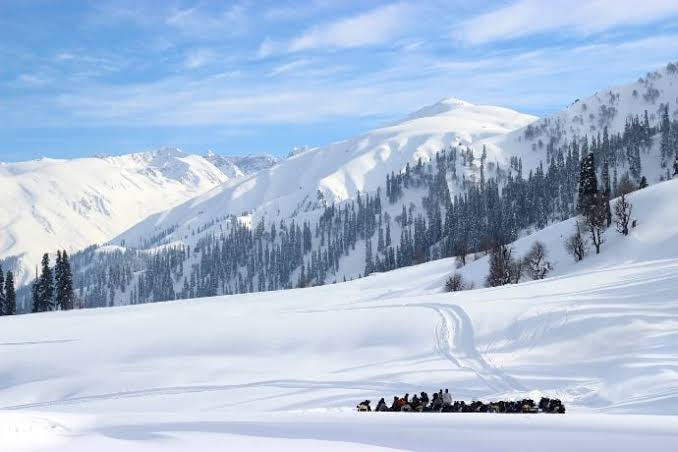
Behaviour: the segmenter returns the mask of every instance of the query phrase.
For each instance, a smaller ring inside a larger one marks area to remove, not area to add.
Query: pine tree
[[[0,316],[5,314],[6,309],[6,305],[5,284],[3,271],[1,265],[0,267]]]
[[[605,211],[607,226],[609,227],[612,223],[612,215],[610,203],[611,194],[611,190],[609,170],[609,164],[607,159],[605,159],[602,170],[602,174],[601,176],[603,184],[603,199]]]
[[[595,203],[595,199],[598,193],[597,180],[595,170],[595,163],[593,153],[589,153],[582,161],[580,167],[580,172],[578,196],[578,211],[585,216]]]
[[[31,287],[32,305],[32,313],[41,312],[41,305],[39,293],[40,291],[40,281],[37,275],[37,265],[36,268],[36,278]]]
[[[661,163],[662,167],[666,167],[667,160],[671,154],[670,143],[670,122],[668,112],[668,106],[665,106],[662,113],[662,117],[660,126],[661,134],[660,148],[661,154]]]
[[[597,255],[603,242],[603,233],[605,226],[611,224],[611,213],[609,210],[609,199],[607,199],[605,193],[598,192],[593,153],[589,153],[581,163],[580,172],[578,207],[579,212],[583,217],[582,223],[587,231],[590,233],[591,240],[595,247]],[[607,171],[608,179],[609,181],[609,171]]]
[[[673,171],[673,177],[678,177],[678,152],[676,152],[675,161],[674,160]]]
[[[49,265],[49,257],[46,252],[43,256],[41,263],[42,269],[39,277],[34,284],[33,289],[33,312],[41,312],[48,311],[53,309],[54,287],[53,275],[52,270]]]
[[[16,294],[15,290],[14,277],[12,272],[8,270],[5,280],[5,306],[4,315],[12,315],[16,314]]]
[[[648,187],[648,182],[646,177],[644,176],[643,175],[640,179],[638,187],[639,189],[643,189]]]
[[[367,276],[374,272],[373,254],[372,252],[371,239],[367,238],[365,244],[365,267],[364,274]]]
[[[67,253],[64,249],[63,253],[58,250],[55,268],[55,281],[56,289],[55,304],[57,309],[66,310],[71,310],[74,306],[74,294],[71,268]]]

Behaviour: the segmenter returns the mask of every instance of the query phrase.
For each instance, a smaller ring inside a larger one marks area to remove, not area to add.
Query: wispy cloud
[[[216,52],[212,50],[208,49],[199,49],[190,51],[187,55],[184,62],[184,66],[189,69],[196,69],[207,65],[214,61],[217,56]]]
[[[299,59],[277,66],[270,71],[268,75],[272,77],[287,73],[291,71],[294,71],[298,69],[307,65],[309,60],[303,59]]]
[[[670,17],[678,13],[678,3],[674,0],[645,0],[641,2],[634,0],[551,0],[547,3],[541,0],[517,0],[510,4],[472,18],[463,22],[459,32],[461,38],[471,44],[482,44],[495,41],[523,37],[554,30],[561,30],[579,35],[586,35],[607,30],[613,27],[644,24]]]
[[[46,85],[50,83],[50,80],[46,77],[34,74],[21,74],[17,79],[18,83],[24,86],[31,87],[37,87]]]
[[[350,48],[384,43],[403,31],[402,28],[414,12],[408,4],[400,3],[396,4],[383,6],[368,12],[326,24],[310,28],[289,43],[289,51],[298,51],[319,48]]]
[[[440,97],[455,96],[479,103],[496,104],[532,111],[536,108],[558,108],[568,105],[575,97],[584,96],[615,83],[630,82],[643,72],[672,57],[671,45],[678,37],[673,34],[618,43],[601,43],[571,48],[555,47],[516,53],[499,52],[474,58],[448,59],[422,55],[406,60],[394,59],[389,66],[364,73],[359,77],[319,77],[307,75],[313,68],[298,72],[294,70],[310,63],[304,59],[297,59],[274,67],[271,72],[275,77],[205,77],[197,81],[178,76],[156,82],[121,87],[96,85],[58,98],[59,109],[69,112],[81,122],[178,126],[218,124],[222,125],[282,123],[303,123],[328,120],[341,117],[385,117],[404,114]],[[562,80],[557,86],[549,81],[558,76]],[[576,67],[567,63],[578,60]],[[587,77],[596,71],[598,76]]]
[[[288,124],[362,124],[394,119],[442,97],[454,96],[477,103],[498,104],[534,113],[556,110],[575,99],[614,84],[632,81],[645,72],[674,59],[678,27],[665,19],[678,11],[675,1],[645,0],[641,9],[629,0],[549,0],[495,0],[494,7],[467,0],[400,0],[399,4],[382,0],[366,2],[317,0],[306,10],[293,0],[264,3],[242,0],[229,4],[196,0],[183,0],[161,5],[150,0],[103,0],[83,10],[84,26],[74,28],[67,19],[55,14],[50,28],[35,14],[14,22],[41,31],[41,23],[54,42],[29,33],[13,33],[15,40],[0,42],[0,57],[4,57],[0,76],[0,122],[5,130],[20,130],[28,124],[66,130],[70,127],[131,127],[143,134],[155,127],[177,130],[196,126],[207,132],[201,136],[208,142],[222,128],[255,130],[259,140],[276,141],[288,132]],[[281,130],[278,135],[264,138],[260,131],[269,126]],[[532,38],[492,45],[497,41],[536,35]],[[450,38],[450,27],[458,31],[461,41]],[[109,16],[103,4],[114,10]]]
[[[199,6],[180,9],[174,9],[166,18],[165,23],[181,32],[194,37],[223,37],[237,34],[241,32],[246,28],[248,21],[247,9],[244,3],[235,3],[225,9],[217,11],[209,10]]]
[[[300,34],[286,41],[276,41],[266,38],[258,48],[258,57],[265,57],[277,53],[290,53],[320,49],[341,49],[362,47],[387,43],[406,30],[406,25],[411,22],[416,11],[409,3],[397,3],[378,7],[372,10],[326,23],[311,26]]]
[[[256,54],[258,58],[264,58],[268,57],[272,55],[277,51],[278,45],[275,41],[269,38],[265,38],[259,46]]]

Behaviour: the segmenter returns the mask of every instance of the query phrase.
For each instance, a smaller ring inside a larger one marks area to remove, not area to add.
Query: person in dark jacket
[[[399,400],[397,396],[394,396],[392,406],[391,404],[390,411],[396,412],[401,410],[399,409],[401,408],[399,403],[400,399]]]
[[[423,408],[421,405],[421,402],[417,395],[415,394],[412,399],[411,403],[410,404],[412,408],[413,412],[414,411],[420,412]]]
[[[420,400],[421,402],[424,407],[427,407],[429,403],[429,398],[427,393],[425,392],[421,392],[420,396]]]
[[[385,412],[390,410],[385,402],[384,398],[381,398],[378,403],[375,409],[375,411],[380,412]]]
[[[370,401],[368,400],[366,400],[357,405],[357,410],[361,412],[371,412]]]

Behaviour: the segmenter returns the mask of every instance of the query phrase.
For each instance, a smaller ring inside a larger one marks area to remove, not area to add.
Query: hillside
[[[534,121],[535,117],[499,107],[475,105],[451,97],[416,112],[398,123],[371,131],[351,139],[296,153],[275,166],[232,184],[226,184],[171,210],[152,216],[119,238],[135,244],[143,237],[177,224],[204,223],[224,214],[254,213],[258,217],[277,217],[286,218],[296,213],[318,208],[322,205],[354,198],[356,193],[373,191],[383,184],[387,174],[403,170],[407,163],[414,164],[419,158],[430,162],[436,153],[451,146],[466,147],[481,139],[504,134]]]
[[[104,243],[152,213],[164,210],[202,193],[228,180],[223,173],[202,157],[170,149],[115,157],[105,156],[67,160],[43,159],[25,162],[0,164],[0,190],[3,200],[0,210],[0,259],[17,255],[20,261],[15,264],[19,284],[26,280],[44,252],[53,252],[59,249],[75,251],[95,243]]]
[[[642,121],[647,117],[649,128],[659,124],[664,109],[668,108],[669,120],[678,122],[678,70],[672,62],[664,68],[650,73],[631,84],[610,88],[575,102],[562,111],[541,119],[499,107],[479,106],[454,98],[448,98],[414,112],[395,124],[371,131],[352,139],[296,153],[279,165],[233,184],[220,187],[183,205],[149,218],[121,236],[129,243],[137,243],[144,237],[173,225],[182,225],[199,222],[206,223],[224,213],[239,215],[246,212],[260,218],[287,217],[331,203],[353,199],[358,192],[372,192],[383,185],[387,174],[403,171],[407,163],[413,165],[419,160],[432,161],[436,153],[444,149],[456,148],[461,151],[470,148],[477,160],[485,149],[487,162],[495,168],[506,170],[517,169],[511,163],[512,158],[520,161],[523,176],[543,165],[548,165],[558,150],[586,137],[591,143],[602,140],[605,130],[612,141],[609,153],[610,172],[620,177],[626,172],[639,179],[643,174],[651,184],[665,179],[672,162],[672,155],[660,158],[659,139],[648,137],[639,145],[637,171],[633,166],[626,130],[628,121],[636,118]],[[469,165],[464,171],[471,180],[477,181],[480,176],[479,166]],[[672,148],[678,146],[678,132],[672,135]],[[450,188],[453,195],[463,190],[451,183]],[[613,140],[619,133],[619,143]]]
[[[0,418],[8,433],[0,436],[0,444],[32,450],[127,448],[131,450],[216,450],[226,447],[256,450],[338,450],[349,446],[369,450],[449,450],[451,444],[463,449],[542,451],[545,443],[552,450],[672,450],[678,435],[678,381],[675,364],[678,359],[678,211],[670,208],[678,195],[678,179],[631,194],[638,225],[626,238],[609,229],[602,253],[575,264],[563,258],[561,236],[573,226],[568,222],[554,225],[516,243],[519,252],[538,238],[546,244],[556,268],[551,278],[515,285],[448,294],[441,291],[444,280],[454,269],[453,259],[444,259],[344,283],[313,288],[112,308],[50,313],[0,318],[1,361]],[[435,389],[448,387],[456,400],[551,395],[561,398],[569,406],[567,415],[531,415],[353,413],[357,401]],[[463,271],[484,273],[482,259],[466,266]]]
[[[281,159],[268,154],[254,155],[224,155],[218,154],[212,151],[208,151],[204,158],[221,170],[224,175],[231,179],[248,176],[269,168],[277,164]]]
[[[150,216],[110,241],[107,247],[86,250],[73,259],[81,306],[94,307],[312,286],[343,281],[445,257],[469,255],[487,250],[491,243],[513,241],[527,230],[540,229],[575,216],[580,162],[590,152],[594,157],[600,187],[615,197],[621,184],[638,187],[642,181],[657,183],[667,178],[678,142],[678,121],[674,110],[678,72],[669,65],[638,82],[609,91],[608,101],[599,95],[578,102],[564,111],[540,120],[499,107],[477,106],[451,97],[421,109],[399,121],[348,140],[318,148],[298,150],[285,160],[250,176],[236,178],[171,209]],[[581,103],[596,111],[585,118],[570,111]],[[30,305],[30,294],[23,292],[19,308],[26,311]]]
[[[610,135],[624,132],[628,119],[636,117],[644,121],[645,113],[650,123],[658,123],[664,108],[668,107],[670,120],[678,120],[678,66],[673,62],[663,68],[646,74],[635,82],[602,90],[588,97],[576,100],[564,110],[534,122],[527,126],[504,135],[490,138],[480,144],[487,146],[489,152],[496,153],[498,159],[512,155],[521,156],[526,169],[535,168],[542,161],[549,145],[556,147],[561,146],[577,138],[602,136],[606,128]],[[643,172],[651,183],[659,181],[666,172],[656,154],[649,158],[642,156]],[[628,165],[620,164],[620,174],[623,169],[628,170]]]

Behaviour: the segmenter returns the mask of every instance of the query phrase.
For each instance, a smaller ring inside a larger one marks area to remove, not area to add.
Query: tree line
[[[56,310],[72,310],[75,306],[75,296],[73,288],[73,281],[71,267],[67,252],[59,250],[57,251],[56,262],[54,268],[50,267],[49,255],[44,253],[41,263],[41,273],[36,279],[32,286],[32,312],[42,312]]]

